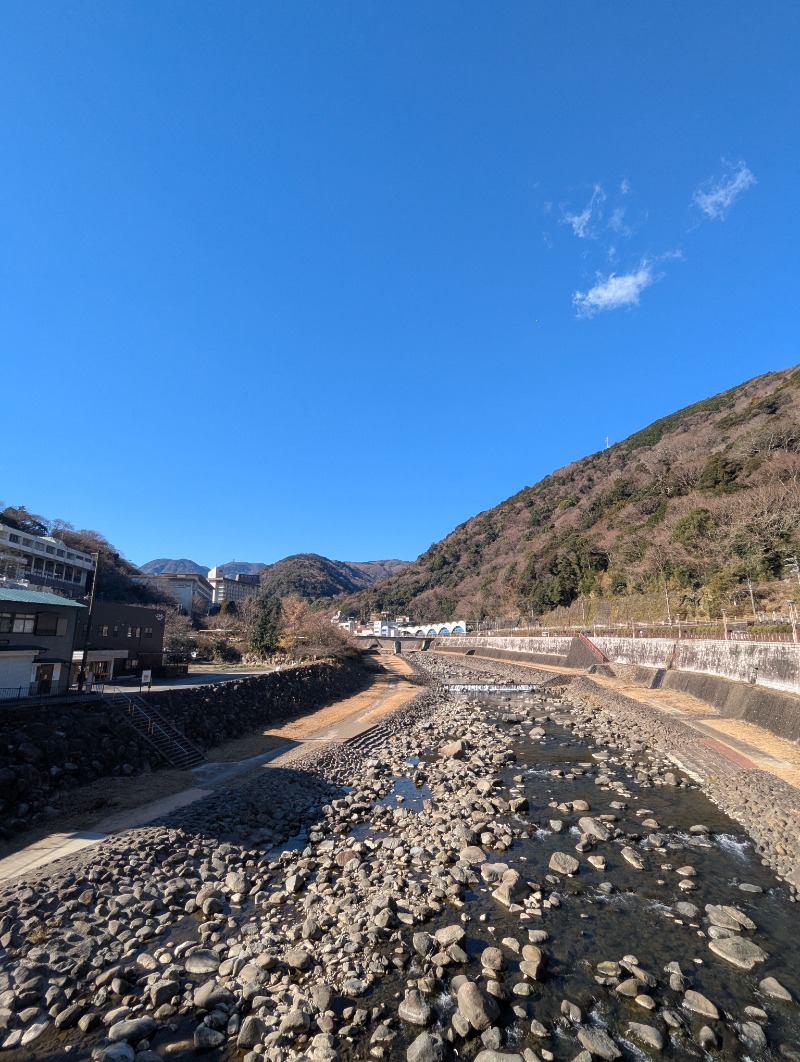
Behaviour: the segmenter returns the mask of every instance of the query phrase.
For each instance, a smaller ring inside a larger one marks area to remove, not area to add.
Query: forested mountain
[[[396,575],[343,602],[341,608],[355,612],[386,610],[424,617],[542,615],[559,608],[601,601],[609,608],[653,595],[683,615],[716,615],[747,598],[747,580],[766,582],[784,575],[786,560],[800,549],[800,369],[794,368],[761,376],[661,419],[621,442],[563,468],[463,524]]]
[[[177,559],[159,558],[140,565],[140,570],[149,575],[174,574],[194,574],[207,576],[209,568],[186,558]]]
[[[261,573],[261,588],[264,595],[281,597],[296,595],[309,601],[313,601],[331,598],[341,594],[348,594],[371,585],[404,566],[405,562],[395,560],[352,563],[332,560],[315,554],[300,554],[287,557],[271,565],[266,566]]]
[[[385,560],[362,562],[342,562],[362,572],[371,582],[375,582],[397,573],[407,566],[409,562],[396,559]]]
[[[287,557],[271,565],[258,562],[233,561],[217,566],[227,578],[233,578],[238,574],[260,574],[263,591],[269,596],[297,595],[308,601],[327,599],[342,593],[352,593],[400,571],[408,562],[394,559],[362,562],[347,562],[337,561],[314,554],[300,554]],[[207,576],[210,569],[197,564],[191,560],[160,558],[141,565],[141,571],[153,575],[177,573],[194,573]]]
[[[253,575],[258,574],[268,566],[262,562],[253,562],[231,561],[217,566],[226,578],[235,578],[236,574]]]

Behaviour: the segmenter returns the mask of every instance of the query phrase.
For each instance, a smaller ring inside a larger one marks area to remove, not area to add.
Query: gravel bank
[[[698,1056],[714,1047],[723,1058],[800,1057],[792,1042],[797,1023],[797,966],[791,940],[781,952],[772,927],[788,907],[763,871],[755,883],[712,873],[725,854],[714,839],[724,823],[683,823],[678,808],[698,796],[656,743],[676,736],[644,733],[642,724],[589,701],[595,691],[577,682],[570,691],[574,704],[534,697],[498,717],[452,697],[436,679],[479,674],[508,678],[511,665],[482,662],[475,668],[428,656],[419,659],[434,680],[419,695],[353,742],[315,751],[141,830],[129,831],[0,894],[0,1042],[10,1060],[64,1058],[138,1062],[203,1055],[246,1062],[364,1058],[428,1062],[456,1055],[484,1062]],[[644,911],[660,931],[636,936]],[[660,801],[659,815],[636,802],[645,793]]]

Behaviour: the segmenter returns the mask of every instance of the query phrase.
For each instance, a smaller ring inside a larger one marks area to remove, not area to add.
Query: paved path
[[[184,689],[271,673],[278,669],[271,667],[246,669],[222,669],[210,671],[190,671],[188,675],[165,679],[154,678],[151,688],[152,692],[160,692]],[[140,689],[138,683],[123,680],[118,683],[119,688],[125,691],[138,693]],[[118,684],[115,679],[110,685],[114,686]],[[147,691],[146,686],[143,691]]]
[[[208,795],[211,791],[197,788],[186,790],[135,809],[120,812],[98,822],[92,829],[62,833],[53,833],[0,861],[0,881],[17,877],[54,861],[73,854],[106,838],[109,834],[143,825],[169,812]]]
[[[403,676],[399,671],[390,677],[387,688],[367,705],[333,725],[327,725],[303,737],[294,738],[263,754],[237,761],[204,763],[191,770],[196,786],[135,808],[118,812],[95,823],[85,830],[50,834],[0,861],[0,882],[15,878],[102,841],[111,834],[145,825],[173,811],[203,798],[232,779],[274,762],[278,765],[286,764],[303,755],[309,745],[315,746],[346,741],[370,729],[392,699],[399,695],[397,687]],[[415,687],[410,687],[409,697],[420,691]]]

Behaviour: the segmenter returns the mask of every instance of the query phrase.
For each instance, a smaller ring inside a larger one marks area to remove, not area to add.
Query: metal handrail
[[[206,759],[203,752],[154,706],[146,701],[138,693],[130,694],[119,687],[111,687],[112,692],[111,699],[121,699],[127,703],[128,713],[133,716],[136,712],[143,719],[147,727],[147,733],[143,734],[160,753],[161,751],[147,735],[155,735],[158,730],[162,737],[174,745],[184,754],[195,753],[202,759]]]

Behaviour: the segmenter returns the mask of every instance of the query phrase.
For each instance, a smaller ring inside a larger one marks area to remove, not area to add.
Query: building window
[[[100,637],[107,638],[109,633],[109,625],[100,625],[98,633]]]
[[[33,561],[33,570],[36,572],[42,572],[43,570],[44,563],[42,559],[37,557]]]
[[[134,627],[133,630],[133,636],[138,639],[141,638],[141,627]]]
[[[78,583],[82,582],[82,575],[80,571],[76,570],[73,574],[73,582]]]
[[[49,554],[55,554],[55,548],[51,546],[46,546],[45,548],[45,552]]]
[[[0,633],[8,633],[11,631],[12,623],[12,615],[9,613],[0,613]]]
[[[144,627],[144,638],[153,638],[153,629],[150,627]]]
[[[35,633],[44,636],[56,636],[58,629],[58,615],[54,613],[41,613],[37,615]]]
[[[66,556],[65,555],[65,551],[62,549],[57,549],[56,552],[57,556],[62,557]]]
[[[35,615],[31,614],[17,614],[13,616],[12,629],[12,633],[33,633],[36,619]]]
[[[15,543],[20,543],[21,539],[19,535],[10,532],[9,537],[9,541]]]
[[[119,628],[118,624],[115,624],[113,628],[113,635],[115,638],[117,637],[119,632]]]
[[[133,629],[131,626],[127,626],[127,638],[131,638],[133,633]]]

